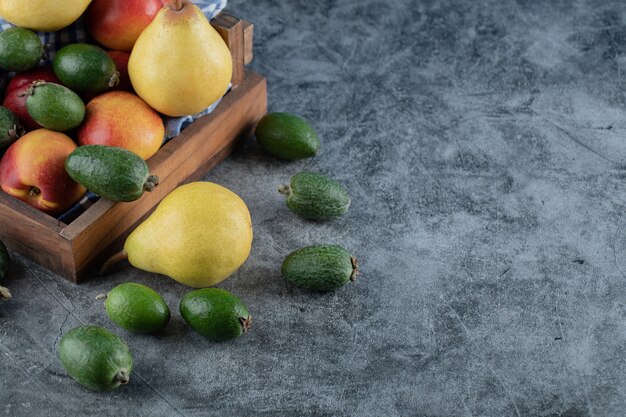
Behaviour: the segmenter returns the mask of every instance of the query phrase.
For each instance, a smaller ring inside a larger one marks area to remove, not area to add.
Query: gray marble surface
[[[542,416],[546,417],[625,416],[626,404],[626,219],[624,215],[626,167],[626,9],[621,1],[404,0],[230,1],[230,10],[256,23],[254,68],[269,78],[269,110],[299,113],[315,126],[324,144],[318,157],[288,164],[267,156],[251,141],[205,177],[237,192],[250,206],[256,235],[250,259],[235,275],[220,286],[244,298],[255,320],[252,331],[236,341],[218,344],[208,342],[185,326],[176,306],[187,288],[166,278],[129,268],[76,287],[17,255],[9,281],[15,299],[0,305],[0,415],[15,416],[468,416]],[[100,324],[124,337],[135,356],[135,369],[129,385],[109,394],[88,393],[66,376],[54,353],[61,334],[82,323]],[[316,242],[339,243],[358,255],[363,273],[358,282],[332,294],[314,295],[288,287],[278,274],[283,257],[296,248]],[[113,326],[94,296],[124,281],[144,282],[163,294],[174,314],[165,332],[157,336],[133,335]],[[343,181],[353,196],[353,205],[345,217],[320,225],[302,220],[289,213],[275,187],[300,170],[323,172]]]

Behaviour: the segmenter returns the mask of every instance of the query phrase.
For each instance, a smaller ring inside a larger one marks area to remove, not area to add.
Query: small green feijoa
[[[320,174],[308,172],[302,172],[292,176],[289,185],[283,185],[278,188],[279,192],[287,196],[286,202],[289,209],[296,214],[307,219],[314,220],[326,220],[343,215],[348,209],[351,203],[351,199],[346,189],[337,181]]]
[[[136,283],[128,282],[119,285],[112,289],[106,296],[105,306],[109,318],[115,323],[121,327],[131,332],[138,333],[150,333],[158,331],[164,328],[168,323],[171,316],[170,311],[166,303],[160,295],[148,286]]]
[[[53,61],[53,71],[62,83],[78,93],[96,94],[106,90],[115,86],[119,83],[120,74],[117,70],[115,63],[105,50],[95,45],[83,43],[74,43],[61,48],[56,54]]]
[[[320,141],[315,131],[309,123],[300,117],[292,114],[276,112],[278,113],[269,113],[262,118],[255,129],[255,135],[259,144],[264,150],[273,155],[282,159],[289,160],[298,160],[315,156],[319,150],[320,146]]]
[[[95,391],[111,391],[129,382],[133,362],[131,354],[125,342],[116,335],[99,326],[86,325],[74,328],[67,332],[61,339],[57,350],[58,356],[67,374],[79,383],[89,389]]]
[[[68,88],[59,84],[42,81],[35,81],[26,92],[26,107],[30,116],[41,126],[48,129],[62,132],[75,128],[81,124],[85,115],[85,106],[82,100],[78,95]]]
[[[180,301],[180,312],[185,321],[197,332],[212,341],[224,341],[238,337],[249,330],[252,320],[247,308],[240,299],[228,291],[216,288],[205,288],[189,292]]]
[[[24,134],[24,129],[16,115],[9,109],[3,106],[0,106],[0,151],[7,148]]]
[[[339,245],[332,245],[321,244],[304,247],[293,252],[286,257],[282,265],[281,272],[285,279],[292,284],[298,287],[315,291],[325,292],[337,289],[351,281],[355,281],[358,273],[357,259],[349,252]]]
[[[44,50],[41,40],[35,32],[24,28],[12,27],[0,32],[0,67],[8,71],[13,71],[18,72],[30,70],[38,65],[42,58]]]

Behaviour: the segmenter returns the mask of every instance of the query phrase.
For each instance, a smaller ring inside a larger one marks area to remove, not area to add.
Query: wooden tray
[[[243,67],[252,60],[252,41],[253,25],[223,12],[211,22],[228,44],[233,57],[233,88],[212,113],[195,121],[178,136],[169,141],[148,162],[150,172],[160,177],[160,183],[153,192],[144,194],[139,200],[128,203],[114,203],[102,198],[68,225],[0,191],[0,237],[10,249],[25,255],[50,270],[74,282],[78,282],[91,274],[108,256],[121,248],[126,237],[155,207],[168,193],[180,184],[202,178],[210,169],[229,155],[239,140],[249,136],[260,118],[267,112],[267,91],[265,78]]]

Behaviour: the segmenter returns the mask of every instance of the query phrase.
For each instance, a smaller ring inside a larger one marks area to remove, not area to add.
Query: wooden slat
[[[231,52],[233,63],[233,72],[231,82],[234,89],[242,82],[245,75],[244,60],[244,26],[242,20],[226,12],[222,12],[212,20],[211,23],[225,41]]]
[[[243,47],[244,53],[244,65],[248,65],[252,62],[254,57],[253,46],[254,25],[250,21],[243,20],[243,31],[244,43]]]
[[[261,76],[252,72],[247,72],[243,82],[238,89],[232,91],[225,97],[214,112],[196,121],[178,136],[166,144],[148,163],[151,172],[159,176],[161,181],[153,192],[144,194],[138,201],[126,203],[115,203],[102,199],[96,203],[77,219],[61,231],[60,235],[72,242],[72,249],[78,279],[82,278],[89,270],[90,265],[99,260],[98,254],[107,250],[115,242],[120,245],[119,238],[123,236],[151,211],[165,195],[182,183],[202,177],[209,169],[228,155],[238,139],[249,135],[257,122],[266,112],[266,80]]]
[[[11,249],[28,257],[47,268],[62,275],[66,275],[66,272],[74,270],[74,262],[70,242],[58,234],[65,225],[52,217],[5,193],[0,191],[0,235],[4,243]],[[54,251],[53,257],[45,251]]]

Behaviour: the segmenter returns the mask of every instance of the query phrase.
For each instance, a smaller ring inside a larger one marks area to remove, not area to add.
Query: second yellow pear
[[[232,57],[226,44],[198,7],[184,0],[174,1],[162,8],[153,21],[142,33],[136,42],[131,54],[128,66],[129,75],[133,86],[138,95],[152,107],[165,115],[175,117],[194,114],[202,111],[223,96],[227,89],[232,76]]]
[[[0,17],[14,25],[34,30],[51,32],[56,31],[69,25],[78,19],[90,4],[91,0],[0,0]]]

